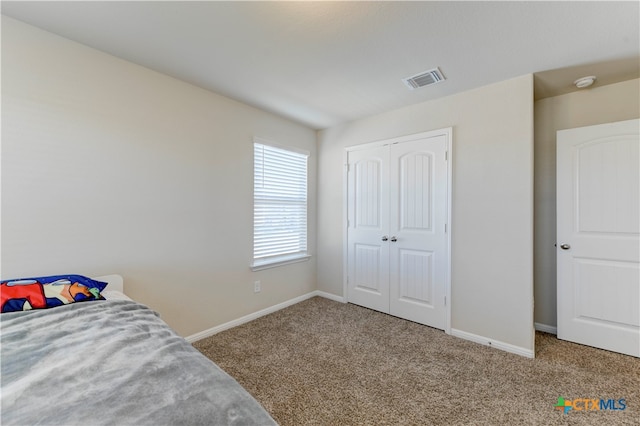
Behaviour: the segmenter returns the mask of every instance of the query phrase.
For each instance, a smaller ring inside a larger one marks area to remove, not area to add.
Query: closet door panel
[[[349,153],[348,192],[348,300],[353,303],[373,309],[389,313],[389,248],[387,235],[389,223],[388,210],[388,180],[388,147],[378,147]]]
[[[424,324],[443,329],[445,325],[445,312],[444,297],[447,244],[445,229],[447,214],[447,176],[446,151],[447,145],[445,136],[435,136],[391,145],[389,165],[390,171],[390,257],[389,261],[390,285],[390,314]]]

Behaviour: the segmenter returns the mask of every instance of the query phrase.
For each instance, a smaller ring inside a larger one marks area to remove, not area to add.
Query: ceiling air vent
[[[431,70],[423,72],[408,78],[402,80],[405,84],[411,90],[422,87],[438,83],[445,80],[444,76],[439,69],[440,68],[436,68]]]

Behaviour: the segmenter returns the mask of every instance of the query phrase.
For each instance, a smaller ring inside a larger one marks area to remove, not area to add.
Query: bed
[[[130,299],[124,293],[122,277],[115,275],[94,278],[109,284],[100,292],[105,299],[72,303],[51,308],[1,313],[0,318],[1,344],[1,425],[275,425],[274,421],[259,403],[232,378],[173,331],[149,308]]]

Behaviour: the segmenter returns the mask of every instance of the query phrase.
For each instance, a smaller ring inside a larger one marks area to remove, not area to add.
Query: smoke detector
[[[411,90],[441,82],[446,79],[442,73],[438,68],[426,71],[407,78],[402,79],[403,83]]]
[[[587,76],[589,77],[584,77],[576,80],[575,82],[574,80],[574,85],[578,88],[584,88],[588,87],[592,85],[596,79],[596,77],[594,76]]]

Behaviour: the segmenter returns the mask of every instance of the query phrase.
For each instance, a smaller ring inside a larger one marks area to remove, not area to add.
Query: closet
[[[451,149],[452,129],[448,128],[347,148],[347,184],[346,277],[347,301],[362,306],[444,330],[449,329],[450,279],[450,251]]]

